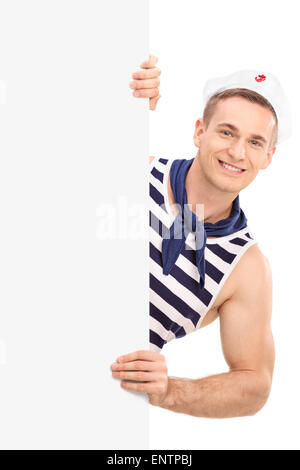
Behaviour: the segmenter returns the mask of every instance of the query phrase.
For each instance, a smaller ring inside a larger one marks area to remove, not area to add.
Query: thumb
[[[149,109],[151,110],[155,110],[156,108],[157,103],[161,96],[160,93],[158,96],[151,98],[150,97],[149,104]]]

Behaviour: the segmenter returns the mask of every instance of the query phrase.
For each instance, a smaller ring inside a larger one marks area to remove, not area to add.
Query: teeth
[[[224,163],[225,162],[221,162],[222,166],[232,171],[241,172],[244,170],[240,169],[236,168]]]

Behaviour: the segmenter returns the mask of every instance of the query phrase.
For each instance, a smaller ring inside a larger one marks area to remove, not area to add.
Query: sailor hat
[[[290,105],[287,97],[284,92],[282,87],[277,78],[273,75],[269,73],[256,70],[241,70],[227,76],[209,79],[204,86],[203,94],[204,106],[205,106],[210,98],[214,95],[225,90],[235,88],[245,88],[254,91],[267,99],[274,109],[278,120],[278,143],[279,143],[291,136],[291,114]]]

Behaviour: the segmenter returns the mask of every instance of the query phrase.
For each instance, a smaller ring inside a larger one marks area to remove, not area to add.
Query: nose
[[[228,149],[228,154],[233,158],[237,160],[243,159],[246,157],[246,153],[245,144],[242,139],[240,139],[234,142],[233,143],[232,141]]]

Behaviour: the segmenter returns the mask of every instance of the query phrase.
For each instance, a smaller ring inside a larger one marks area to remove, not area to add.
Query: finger
[[[157,97],[150,98],[149,102],[149,106],[150,110],[155,110],[156,108],[157,103],[160,97],[161,97],[160,93]]]
[[[128,370],[133,371],[133,370],[148,371],[152,371],[156,369],[156,362],[144,361],[131,361],[133,362],[117,363],[113,363],[110,368],[114,371]]]
[[[142,89],[155,88],[159,86],[160,84],[160,80],[157,78],[153,78],[155,79],[138,80],[134,80],[130,82],[130,87],[136,89]]]
[[[132,78],[137,79],[141,79],[154,78],[159,76],[160,74],[161,76],[161,71],[160,69],[155,67],[156,68],[145,70],[143,70],[137,71],[132,74]]]
[[[156,389],[156,384],[151,382],[147,383],[138,383],[122,381],[121,380],[120,385],[121,387],[125,389],[135,391],[137,392],[154,393]]]
[[[150,89],[146,89],[136,90],[133,92],[133,96],[138,97],[150,98],[155,97],[159,95],[159,91],[158,88],[152,88]]]
[[[151,68],[155,66],[155,65],[158,61],[158,57],[150,54],[148,60],[143,62],[142,63],[140,66],[142,68]]]
[[[164,355],[163,357],[160,353],[158,353],[148,350],[139,350],[128,354],[121,356],[117,358],[117,362],[123,363],[126,362],[134,361],[138,360],[155,361],[164,359]]]
[[[161,377],[161,373],[156,372],[128,371],[113,371],[112,374],[113,377],[118,378],[124,380],[132,380],[149,382],[152,381],[157,381]]]

